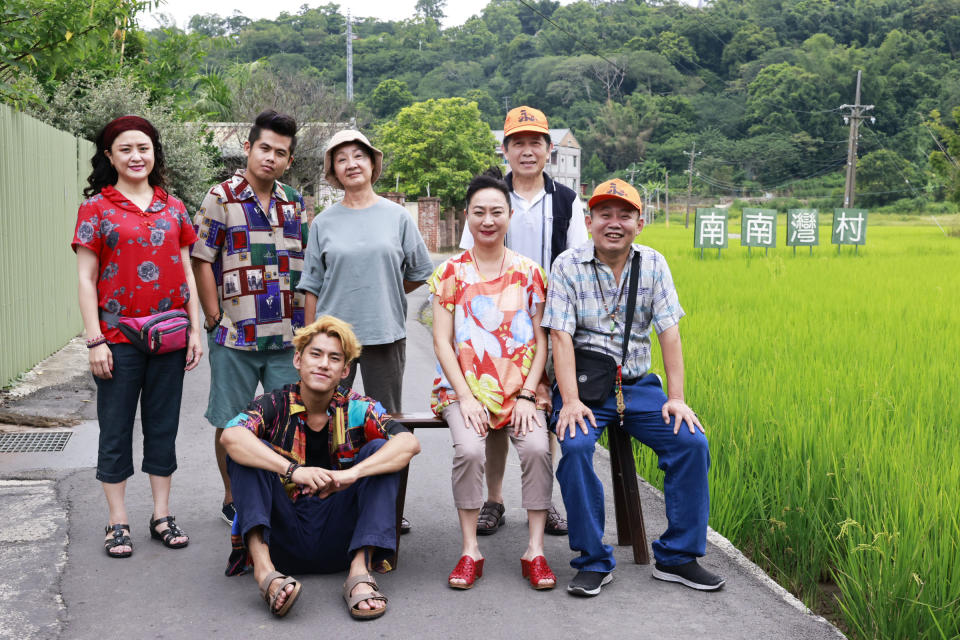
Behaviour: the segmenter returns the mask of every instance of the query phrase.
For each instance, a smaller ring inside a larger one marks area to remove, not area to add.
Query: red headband
[[[103,137],[104,149],[110,149],[114,141],[121,133],[131,130],[137,130],[142,132],[149,136],[155,145],[157,142],[158,135],[156,130],[150,122],[141,117],[132,115],[119,117],[107,124],[103,131]]]

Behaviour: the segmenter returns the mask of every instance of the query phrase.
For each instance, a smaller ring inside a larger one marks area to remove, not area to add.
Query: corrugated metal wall
[[[76,258],[69,246],[94,145],[0,104],[0,387],[9,384],[12,379],[61,347],[83,329],[78,308]]]

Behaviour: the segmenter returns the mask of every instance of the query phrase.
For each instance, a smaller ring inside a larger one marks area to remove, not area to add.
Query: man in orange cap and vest
[[[509,111],[504,124],[502,150],[510,168],[506,181],[511,190],[511,207],[513,212],[506,240],[507,247],[535,261],[547,271],[556,257],[566,249],[580,245],[587,240],[582,203],[573,190],[553,180],[544,170],[553,147],[547,119],[543,112],[528,106],[520,106]],[[488,437],[486,443],[486,474],[488,495],[478,520],[478,534],[492,535],[505,521],[502,487],[508,449],[508,438]],[[547,534],[562,535],[567,534],[567,524],[555,507],[551,505],[545,530]],[[537,395],[538,408],[549,411],[551,400],[548,383],[542,383]],[[473,238],[465,227],[460,245],[464,249],[473,248]]]

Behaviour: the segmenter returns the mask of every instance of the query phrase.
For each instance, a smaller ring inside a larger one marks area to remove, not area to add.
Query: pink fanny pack
[[[147,354],[162,354],[186,348],[190,329],[189,316],[184,310],[178,309],[140,317],[126,317],[100,310],[100,318],[110,327],[119,329],[137,349]]]

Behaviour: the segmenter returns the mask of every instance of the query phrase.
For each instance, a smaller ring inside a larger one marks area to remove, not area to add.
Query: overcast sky
[[[221,0],[165,0],[160,7],[142,16],[140,23],[146,29],[154,28],[159,24],[152,16],[163,13],[172,16],[178,28],[185,28],[191,16],[195,14],[216,13],[222,16],[230,16],[235,9],[252,20],[276,18],[281,12],[296,13],[303,4],[313,7],[322,6],[328,3],[322,0],[232,0],[228,2]],[[337,3],[342,13],[350,10],[352,16],[373,17],[383,20],[399,20],[414,17],[416,0],[344,0]],[[479,15],[483,7],[488,3],[484,0],[448,0],[445,10],[446,18],[442,24],[446,27],[461,24],[472,15]],[[569,4],[573,0],[561,0],[561,4]]]

